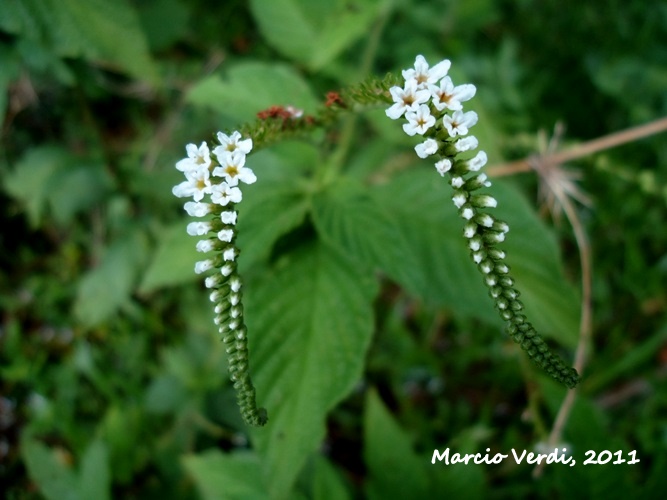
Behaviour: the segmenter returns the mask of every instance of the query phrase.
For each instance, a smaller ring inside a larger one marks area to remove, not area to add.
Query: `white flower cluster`
[[[191,217],[203,217],[210,214],[216,216],[211,220],[190,223],[187,227],[188,234],[195,236],[204,236],[212,232],[217,233],[215,237],[199,241],[196,249],[201,252],[221,251],[218,257],[197,262],[194,271],[199,274],[214,268],[220,268],[222,276],[227,277],[232,273],[234,262],[238,252],[232,243],[237,216],[237,212],[233,210],[233,205],[243,200],[239,182],[251,184],[257,180],[253,171],[245,166],[246,155],[253,149],[252,139],[243,139],[237,130],[229,136],[219,131],[217,135],[220,145],[214,148],[211,154],[205,141],[198,147],[194,144],[186,145],[187,157],[177,162],[176,168],[184,173],[186,180],[175,186],[172,191],[175,196],[194,200],[185,203],[184,208]],[[206,285],[210,288],[217,286],[219,281],[211,277],[206,280]],[[203,201],[207,195],[211,201]]]
[[[423,55],[417,55],[413,68],[403,70],[402,74],[405,80],[404,88],[396,86],[389,89],[395,104],[386,110],[387,116],[395,120],[404,115],[408,122],[402,126],[407,135],[435,136],[442,130],[446,130],[448,139],[467,135],[470,128],[477,123],[478,117],[474,111],[463,112],[463,102],[470,100],[475,95],[476,89],[471,83],[454,86],[451,78],[447,74],[451,65],[450,60],[444,60],[430,68]],[[438,141],[432,136],[414,149],[421,158],[425,158],[438,152],[439,148]],[[457,139],[454,143],[457,153],[475,149],[478,143],[474,136]],[[439,161],[435,168],[443,175],[451,165]]]
[[[422,135],[427,139],[414,148],[418,156],[423,159],[438,153],[441,157],[435,164],[436,171],[443,177],[447,172],[451,175],[450,184],[455,190],[453,201],[463,218],[469,221],[464,230],[464,237],[472,238],[477,234],[477,226],[487,227],[486,237],[490,243],[496,243],[503,240],[506,227],[487,214],[479,214],[476,209],[495,207],[497,203],[493,197],[486,195],[471,195],[472,191],[491,185],[484,173],[478,173],[487,162],[487,154],[481,150],[472,158],[466,160],[456,159],[457,154],[473,151],[478,147],[477,137],[468,134],[479,118],[474,111],[464,112],[462,103],[468,101],[475,95],[476,89],[471,83],[455,86],[447,74],[451,65],[450,60],[444,60],[430,68],[423,56],[417,55],[413,68],[402,71],[405,83],[403,88],[395,86],[390,89],[394,104],[386,110],[387,117],[395,119],[405,116],[407,122],[402,127],[409,136]],[[475,173],[470,178],[464,177],[470,173]]]

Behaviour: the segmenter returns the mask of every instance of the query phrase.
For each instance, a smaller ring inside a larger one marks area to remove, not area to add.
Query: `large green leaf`
[[[206,77],[189,91],[188,100],[196,104],[209,107],[238,122],[250,121],[256,117],[256,113],[274,105],[293,105],[311,114],[315,109],[317,102],[308,84],[292,67],[282,64],[258,62],[243,62],[231,67],[224,79],[217,75]]]
[[[305,64],[312,70],[318,70],[329,63],[344,50],[368,32],[371,24],[380,10],[387,3],[379,0],[367,0],[316,2],[305,0],[251,0],[251,9],[263,35],[274,47],[285,55]]]
[[[106,251],[99,265],[84,276],[79,284],[77,297],[74,307],[75,314],[80,321],[86,325],[90,326],[98,324],[107,319],[121,307],[127,304],[130,300],[138,274],[144,263],[147,251],[147,241],[141,230],[134,230],[112,244]]]
[[[267,407],[269,414],[269,425],[254,432],[254,440],[262,460],[263,473],[269,490],[277,499],[286,496],[307,458],[324,438],[326,413],[349,392],[361,375],[365,356],[373,330],[372,302],[377,290],[375,281],[347,259],[319,243],[310,243],[279,259],[271,273],[247,285],[247,320],[249,328],[251,369],[255,379],[260,404]]]
[[[78,472],[69,464],[64,456],[50,449],[38,441],[25,437],[21,442],[21,450],[29,473],[43,495],[50,500],[84,500],[92,498],[103,500],[110,498],[110,478],[107,449],[105,443],[99,440],[95,440],[90,443],[81,460],[80,468]]]
[[[22,440],[21,451],[30,476],[38,486],[42,494],[49,500],[80,500],[77,490],[77,477],[71,467],[67,465],[63,456],[59,455],[38,441],[27,438]]]
[[[400,282],[409,281],[409,276],[402,273],[410,273],[411,266],[405,265],[405,261],[411,261],[413,257],[411,245],[397,226],[391,217],[375,199],[370,196],[368,189],[361,185],[350,181],[337,183],[316,196],[313,201],[313,219],[319,235],[324,241],[368,267],[382,269],[386,274]]]
[[[425,300],[451,308],[454,312],[470,317],[476,317],[495,324],[500,324],[478,271],[470,259],[462,233],[463,224],[451,201],[451,188],[435,173],[415,167],[415,171],[401,174],[385,185],[378,187],[375,192],[378,202],[395,223],[397,228],[411,244],[415,258],[400,261],[409,268],[399,275],[409,277],[401,283],[410,291]],[[522,295],[527,314],[538,330],[568,345],[574,345],[577,336],[579,304],[575,290],[564,278],[555,237],[538,218],[519,191],[507,183],[495,181],[489,192],[498,199],[499,206],[493,213],[508,223],[511,229],[506,241],[502,246],[507,252],[507,259]]]
[[[89,60],[108,62],[117,68],[137,77],[157,83],[157,73],[149,54],[146,41],[134,9],[126,0],[119,0],[111,2],[104,0],[4,0],[0,16],[0,28],[12,33],[40,43],[62,57],[83,57]]]
[[[409,438],[394,420],[381,401],[376,392],[370,391],[366,400],[366,408],[364,418],[364,459],[369,472],[369,480],[365,487],[369,498],[373,499],[396,498],[430,498],[428,468],[431,464],[426,460],[421,460],[414,452]]]
[[[258,500],[270,498],[262,484],[261,471],[257,457],[254,453],[241,452],[228,455],[216,450],[212,450],[198,455],[187,455],[182,460],[184,467],[194,479],[198,490],[204,500]]]
[[[62,148],[54,146],[41,146],[28,151],[14,167],[13,172],[5,179],[5,186],[8,192],[23,203],[33,226],[39,225],[45,212],[50,212],[56,221],[65,224],[70,222],[74,215],[95,205],[111,187],[111,181],[100,162],[90,161],[83,161]]]
[[[164,286],[173,286],[193,281],[198,277],[194,272],[194,264],[203,257],[196,250],[197,238],[187,234],[186,229],[189,220],[185,219],[161,231],[161,237],[154,254],[139,286],[139,293],[147,293]]]

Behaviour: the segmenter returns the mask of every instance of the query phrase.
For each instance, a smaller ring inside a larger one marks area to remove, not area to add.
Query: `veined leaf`
[[[205,78],[189,91],[188,100],[195,104],[209,107],[228,117],[240,122],[250,121],[256,117],[256,113],[273,105],[292,105],[307,112],[313,112],[318,104],[308,84],[294,69],[287,65],[258,62],[243,62],[230,69],[224,79],[216,75]]]
[[[79,320],[90,326],[97,324],[105,320],[130,300],[132,291],[139,272],[145,260],[147,248],[147,243],[145,237],[140,230],[136,230],[111,245],[106,251],[99,266],[87,273],[79,284],[77,298],[74,307],[74,311]]]
[[[369,480],[367,484],[367,497],[373,499],[396,498],[428,498],[437,495],[429,495],[429,480],[428,469],[431,465],[426,459],[421,460],[414,451],[408,437],[395,421],[385,407],[375,391],[370,391],[366,400],[366,408],[364,418],[364,458],[369,471]]]
[[[365,34],[385,2],[374,0],[315,2],[307,0],[251,0],[251,9],[263,35],[274,47],[285,55],[305,64],[314,71],[324,67],[343,51]]]
[[[197,238],[187,234],[186,229],[188,221],[185,219],[162,230],[160,240],[139,287],[139,293],[147,293],[164,286],[173,286],[193,281],[198,277],[194,272],[194,265],[201,258],[196,249]]]
[[[3,0],[3,9],[0,18],[0,27],[11,33],[22,36],[52,48],[55,53],[63,57],[82,57],[94,61],[108,61],[134,76],[157,83],[157,73],[151,59],[146,42],[135,11],[125,0],[110,2],[102,0]]]
[[[253,437],[262,460],[263,474],[269,491],[279,499],[287,494],[307,458],[316,448],[324,436],[326,413],[348,394],[362,373],[364,359],[373,330],[372,302],[377,290],[375,281],[347,259],[319,243],[311,243],[285,256],[277,262],[272,273],[248,285],[246,306],[250,340],[251,366],[260,404],[269,410],[269,425],[255,431]]]
[[[261,500],[270,498],[262,486],[260,465],[257,456],[252,453],[242,452],[231,454],[224,454],[217,450],[213,450],[197,455],[188,455],[183,458],[183,464],[188,473],[193,477],[198,490],[204,500]]]
[[[49,500],[80,500],[81,498],[77,490],[77,478],[74,470],[60,457],[53,451],[38,441],[27,438],[22,440],[21,447],[22,454],[30,476],[35,481],[43,495]]]
[[[401,276],[403,272],[408,272],[411,266],[404,263],[412,260],[412,250],[408,241],[390,216],[376,200],[370,196],[368,190],[361,185],[353,182],[341,182],[318,194],[313,201],[313,220],[321,238],[328,244],[370,268],[380,268],[389,276],[400,282],[408,280],[409,276]]]
[[[470,317],[476,317],[495,324],[500,324],[481,277],[471,260],[462,232],[463,224],[451,201],[451,188],[433,172],[423,170],[406,173],[395,177],[392,181],[376,190],[377,200],[411,244],[415,258],[401,262],[412,267],[401,274],[409,279],[400,283],[424,300],[449,307],[454,312]],[[565,281],[554,236],[537,217],[520,192],[508,184],[496,180],[488,192],[498,199],[498,208],[491,211],[508,223],[511,229],[506,241],[500,246],[507,251],[507,260],[526,308],[526,314],[540,332],[570,346],[574,345],[577,337],[579,304],[576,291]]]

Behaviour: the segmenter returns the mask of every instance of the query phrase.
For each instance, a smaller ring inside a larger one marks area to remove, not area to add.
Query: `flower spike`
[[[463,111],[463,103],[475,96],[476,88],[471,84],[455,85],[447,74],[450,67],[449,59],[430,67],[422,55],[416,57],[414,67],[403,71],[404,87],[394,86],[389,90],[395,103],[385,111],[390,119],[406,118],[403,130],[410,136],[420,134],[426,139],[414,148],[420,159],[436,155],[435,168],[440,176],[448,175],[448,181],[454,190],[453,201],[465,223],[463,235],[468,241],[471,257],[481,274],[501,318],[507,322],[507,332],[539,367],[556,380],[573,389],[580,380],[578,373],[550,350],[523,313],[523,304],[518,300],[519,294],[510,275],[510,269],[505,263],[505,253],[496,246],[504,241],[509,226],[483,210],[497,207],[497,200],[488,194],[472,193],[490,185],[486,175],[479,172],[487,163],[487,154],[481,150],[472,157],[468,156],[478,147],[478,140],[468,132],[478,122],[478,115],[473,111]],[[465,159],[457,157],[463,153],[469,153]],[[423,92],[428,92],[431,96],[425,100]]]
[[[235,131],[229,136],[220,132],[216,135],[221,145],[214,148],[211,154],[205,141],[198,147],[192,143],[186,146],[188,157],[176,163],[176,168],[184,173],[186,180],[173,188],[173,194],[179,197],[189,197],[193,200],[185,203],[184,207],[189,216],[208,219],[189,223],[187,227],[188,234],[205,237],[197,243],[197,251],[214,255],[195,264],[196,274],[209,274],[205,279],[205,286],[211,290],[210,299],[214,303],[215,323],[219,328],[228,355],[230,378],[237,393],[237,399],[242,416],[247,425],[262,426],[268,421],[266,410],[256,406],[255,391],[249,372],[247,331],[243,318],[241,283],[237,270],[236,260],[240,250],[235,246],[237,214],[235,206],[242,201],[241,183],[250,184],[256,181],[256,177],[250,168],[245,166],[246,156],[253,149],[252,139],[243,139],[239,132]],[[203,201],[207,195],[209,200]]]

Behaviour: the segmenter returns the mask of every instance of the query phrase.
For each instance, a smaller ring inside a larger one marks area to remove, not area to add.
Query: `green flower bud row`
[[[212,295],[215,300],[215,310],[217,314],[215,320],[220,332],[223,336],[222,340],[225,345],[228,359],[230,377],[237,396],[237,401],[242,416],[247,425],[262,426],[269,420],[265,408],[257,408],[255,390],[249,371],[248,347],[247,342],[247,330],[243,318],[242,293],[240,286],[240,279],[237,273],[236,265],[232,265],[232,273],[226,277]],[[231,282],[237,283],[236,290],[232,289]]]

